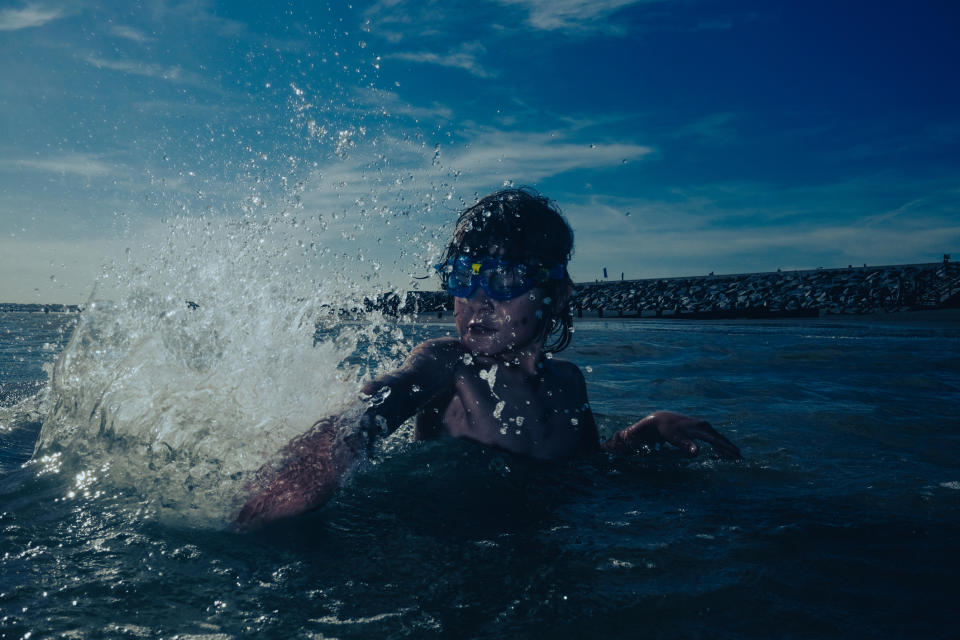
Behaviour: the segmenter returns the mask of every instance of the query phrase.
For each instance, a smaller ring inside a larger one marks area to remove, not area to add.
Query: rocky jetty
[[[960,306],[960,263],[938,263],[741,274],[576,283],[571,307],[577,316],[670,317],[735,317],[814,316],[832,314],[862,314],[951,307]],[[389,313],[412,314],[435,314],[441,317],[452,309],[452,301],[446,293],[414,291],[401,296],[389,294],[370,304]]]
[[[960,296],[960,265],[948,263],[924,264],[777,272],[591,283],[577,285],[572,307],[578,315],[593,313],[597,315],[736,317],[787,315],[865,314],[957,306]]]

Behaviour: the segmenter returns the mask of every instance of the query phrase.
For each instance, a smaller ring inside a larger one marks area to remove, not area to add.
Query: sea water
[[[577,321],[572,346],[560,356],[580,364],[604,436],[656,409],[670,408],[706,418],[742,448],[743,462],[719,461],[708,450],[692,460],[670,449],[636,456],[544,464],[453,439],[414,443],[407,428],[382,443],[331,504],[283,525],[252,534],[230,533],[227,524],[242,500],[245,478],[280,445],[323,414],[339,410],[377,368],[391,366],[420,339],[452,334],[452,325],[355,316],[331,318],[324,301],[351,295],[318,286],[315,297],[277,295],[272,305],[252,289],[246,303],[180,283],[223,279],[223,270],[244,265],[225,258],[209,272],[157,282],[155,273],[127,276],[123,297],[89,305],[81,315],[0,313],[0,637],[153,637],[468,638],[547,637],[806,638],[957,637],[957,571],[960,567],[960,328],[955,323],[811,320],[788,322]]]

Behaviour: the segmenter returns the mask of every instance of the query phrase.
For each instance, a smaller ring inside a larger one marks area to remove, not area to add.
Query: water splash
[[[132,492],[163,519],[217,527],[228,521],[244,498],[244,487],[254,471],[289,439],[305,431],[317,419],[339,411],[358,394],[360,365],[354,361],[358,341],[373,342],[382,331],[383,318],[360,312],[365,291],[323,260],[324,248],[302,242],[309,232],[284,216],[258,219],[248,215],[241,220],[178,219],[168,223],[168,235],[157,249],[141,247],[103,272],[96,299],[88,304],[71,339],[52,370],[48,407],[34,457],[61,455],[65,473]]]

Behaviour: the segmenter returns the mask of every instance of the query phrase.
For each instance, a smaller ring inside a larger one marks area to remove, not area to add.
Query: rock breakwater
[[[571,307],[577,316],[670,317],[732,317],[801,316],[836,314],[863,314],[939,308],[960,306],[960,263],[937,263],[723,275],[576,283]],[[452,300],[446,293],[415,291],[402,296],[387,295],[371,304],[389,312],[407,314],[443,314],[452,310]]]
[[[948,263],[924,264],[813,270],[607,282],[578,285],[572,306],[578,314],[650,316],[689,315],[731,317],[744,316],[787,315],[863,314],[939,308],[956,304],[960,288],[960,265]]]

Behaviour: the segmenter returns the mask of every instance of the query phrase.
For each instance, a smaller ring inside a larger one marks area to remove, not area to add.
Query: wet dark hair
[[[483,258],[490,246],[495,244],[503,249],[505,259],[516,262],[537,263],[549,268],[559,264],[566,266],[573,253],[574,236],[571,228],[555,203],[528,187],[502,189],[486,196],[460,214],[451,239],[440,260],[442,264],[460,255]],[[538,339],[544,339],[544,351],[559,352],[569,344],[572,333],[572,319],[566,299],[572,282],[567,273],[563,279],[549,279],[542,287],[544,294],[555,302],[544,307],[544,313]],[[447,282],[446,273],[441,271],[440,276],[445,289]],[[555,301],[565,301],[561,306]]]

